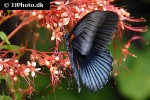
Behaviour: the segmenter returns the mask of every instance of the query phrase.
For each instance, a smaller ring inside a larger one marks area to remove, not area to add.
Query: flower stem
[[[32,16],[30,17],[29,17],[24,21],[15,29],[14,28],[14,32],[13,30],[8,36],[8,39],[12,38],[17,32],[19,30],[24,26],[33,21],[38,17],[34,17]],[[5,42],[6,41],[2,41],[0,44],[1,47]]]

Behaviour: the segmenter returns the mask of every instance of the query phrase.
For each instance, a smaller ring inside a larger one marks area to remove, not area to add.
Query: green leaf
[[[12,98],[10,96],[0,95],[0,100],[12,100]]]
[[[7,10],[7,14],[9,15],[11,11],[12,10]]]
[[[1,75],[0,76],[0,80],[3,79],[5,79],[5,77]]]
[[[1,51],[3,49],[8,50],[19,50],[20,46],[14,45],[2,45],[0,48]]]
[[[21,92],[16,92],[15,95],[15,100],[21,100]]]
[[[6,34],[2,31],[0,31],[0,38],[8,44],[10,44],[10,43],[8,39]]]

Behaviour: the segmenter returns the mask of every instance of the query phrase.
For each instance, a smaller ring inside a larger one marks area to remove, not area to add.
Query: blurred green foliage
[[[136,48],[132,48],[132,51],[139,57],[135,59],[134,58],[128,57],[126,63],[125,63],[128,68],[128,71],[121,72],[118,77],[117,80],[117,82],[118,88],[122,95],[126,96],[128,98],[138,100],[144,100],[150,96],[150,63],[149,65],[150,61],[150,50],[149,52],[150,48],[148,44],[147,47],[143,50],[137,50]],[[150,33],[149,36],[150,38]],[[146,34],[148,34],[147,32]]]
[[[0,96],[0,100],[11,100],[13,99],[9,96]]]

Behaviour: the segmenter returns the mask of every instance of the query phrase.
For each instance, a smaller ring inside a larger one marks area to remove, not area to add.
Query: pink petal
[[[51,39],[52,41],[55,40],[55,36],[52,36]]]
[[[31,64],[28,60],[27,62],[27,66],[31,66]]]
[[[68,16],[68,12],[65,12],[61,14],[61,17],[67,17]]]
[[[35,67],[36,66],[36,62],[32,62],[32,66]]]
[[[34,70],[38,71],[42,69],[41,68],[37,68]]]
[[[69,0],[68,1],[64,4],[69,4]]]
[[[50,64],[49,60],[48,62],[47,60],[45,63],[46,66],[49,66]]]
[[[35,72],[33,71],[31,71],[31,76],[34,77],[35,76]]]
[[[57,7],[57,10],[60,10],[64,7],[61,5]]]
[[[24,73],[27,73],[31,71],[30,68],[26,68],[24,71]]]
[[[58,5],[65,3],[63,2],[55,1],[55,4]]]
[[[1,63],[0,65],[0,71],[4,70],[3,69],[3,65]]]
[[[67,25],[69,23],[70,19],[71,18],[62,18],[64,19],[60,19],[59,25],[62,26],[63,25]]]

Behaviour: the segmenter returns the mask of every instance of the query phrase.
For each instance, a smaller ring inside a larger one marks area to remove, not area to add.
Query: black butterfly
[[[112,36],[117,26],[118,20],[118,16],[115,12],[109,11],[98,11],[98,10],[90,13],[86,15],[80,20],[78,22],[69,34],[70,35],[65,34],[65,42],[69,56],[71,62],[74,75],[78,85],[78,91],[80,92],[81,87],[80,84],[80,79],[81,79],[83,84],[90,90],[92,91],[96,91],[104,86],[108,80],[110,76],[110,72],[112,71],[112,65],[113,59],[108,49],[108,45],[109,45],[112,39]]]

